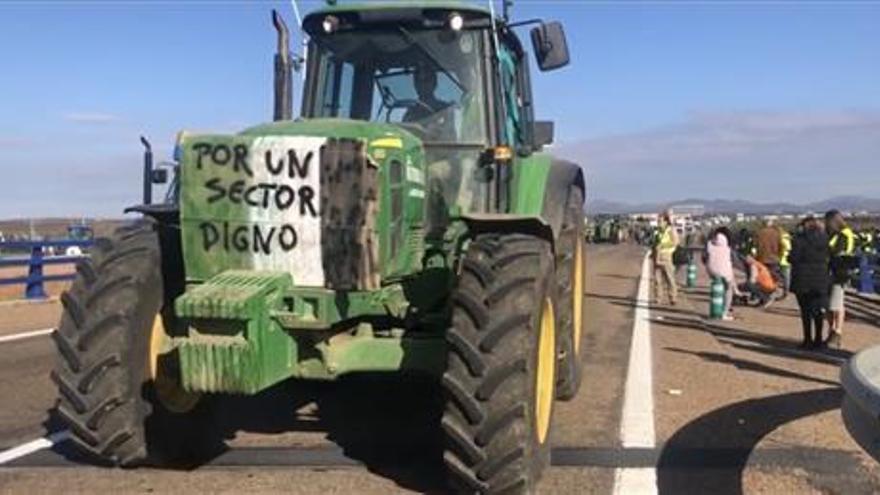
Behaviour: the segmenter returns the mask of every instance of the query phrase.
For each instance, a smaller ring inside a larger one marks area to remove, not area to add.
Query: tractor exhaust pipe
[[[144,148],[143,161],[143,204],[148,205],[152,203],[153,164],[153,155],[150,142],[144,136],[140,136],[140,140]]]
[[[292,119],[292,65],[289,46],[289,31],[284,21],[279,13],[273,9],[272,14],[272,20],[277,33],[277,51],[274,57],[274,113],[273,120],[278,121]]]

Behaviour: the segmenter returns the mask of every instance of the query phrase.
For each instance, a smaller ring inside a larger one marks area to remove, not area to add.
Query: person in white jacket
[[[730,233],[728,229],[721,227],[713,232],[706,247],[706,256],[705,263],[708,274],[712,277],[716,277],[721,279],[725,286],[725,291],[724,310],[722,319],[729,321],[733,319],[731,307],[734,294],[740,295],[736,284],[732,262],[732,252],[730,246]]]

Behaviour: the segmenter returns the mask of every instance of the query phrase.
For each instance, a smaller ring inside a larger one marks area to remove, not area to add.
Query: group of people
[[[791,293],[795,294],[800,310],[803,335],[802,348],[841,347],[845,314],[845,289],[858,262],[856,251],[858,237],[838,210],[830,210],[822,219],[810,216],[801,220],[793,235],[769,219],[753,236],[744,231],[735,236],[728,227],[718,227],[710,233],[702,250],[702,258],[709,275],[721,281],[725,289],[723,320],[733,320],[733,301],[747,303],[752,300],[766,308]],[[653,277],[653,301],[658,302],[663,291],[671,305],[677,304],[678,292],[676,280],[676,251],[682,249],[670,212],[663,212],[652,243]],[[735,268],[741,269],[746,275],[744,283],[736,283]],[[827,321],[828,335],[823,333]]]

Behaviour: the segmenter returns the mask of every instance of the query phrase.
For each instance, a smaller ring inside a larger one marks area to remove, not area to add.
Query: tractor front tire
[[[90,259],[83,260],[77,267],[78,274],[70,290],[62,295],[63,313],[58,330],[53,334],[58,356],[51,376],[60,393],[55,412],[59,420],[69,429],[73,443],[88,455],[100,461],[122,466],[146,464],[181,464],[194,459],[204,443],[207,422],[203,416],[205,404],[199,404],[199,396],[179,390],[174,372],[173,353],[160,354],[173,324],[172,300],[183,288],[183,273],[179,253],[163,252],[160,243],[161,225],[145,220],[121,228],[109,239],[99,239]],[[179,249],[179,240],[172,239],[170,245]]]
[[[447,332],[448,355],[446,371],[442,379],[446,400],[442,423],[445,441],[444,456],[450,488],[457,493],[532,493],[549,459],[549,441],[555,392],[558,344],[556,324],[557,299],[551,243],[536,237],[518,234],[483,234],[471,240],[462,261],[458,284],[453,293],[452,327]]]
[[[576,396],[581,386],[583,371],[583,337],[584,315],[585,253],[583,202],[583,191],[578,187],[572,187],[569,194],[557,248],[557,283],[559,287],[560,303],[559,315],[561,344],[560,349],[559,377],[557,385],[557,398],[561,400],[571,400]]]

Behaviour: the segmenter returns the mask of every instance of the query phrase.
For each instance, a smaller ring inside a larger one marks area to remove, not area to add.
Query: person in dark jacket
[[[822,223],[813,217],[808,217],[802,221],[802,227],[794,238],[789,258],[792,269],[791,291],[795,293],[800,309],[803,333],[802,348],[816,348],[824,345],[823,334],[823,324],[830,286],[830,280],[828,268],[830,253],[827,236]]]

